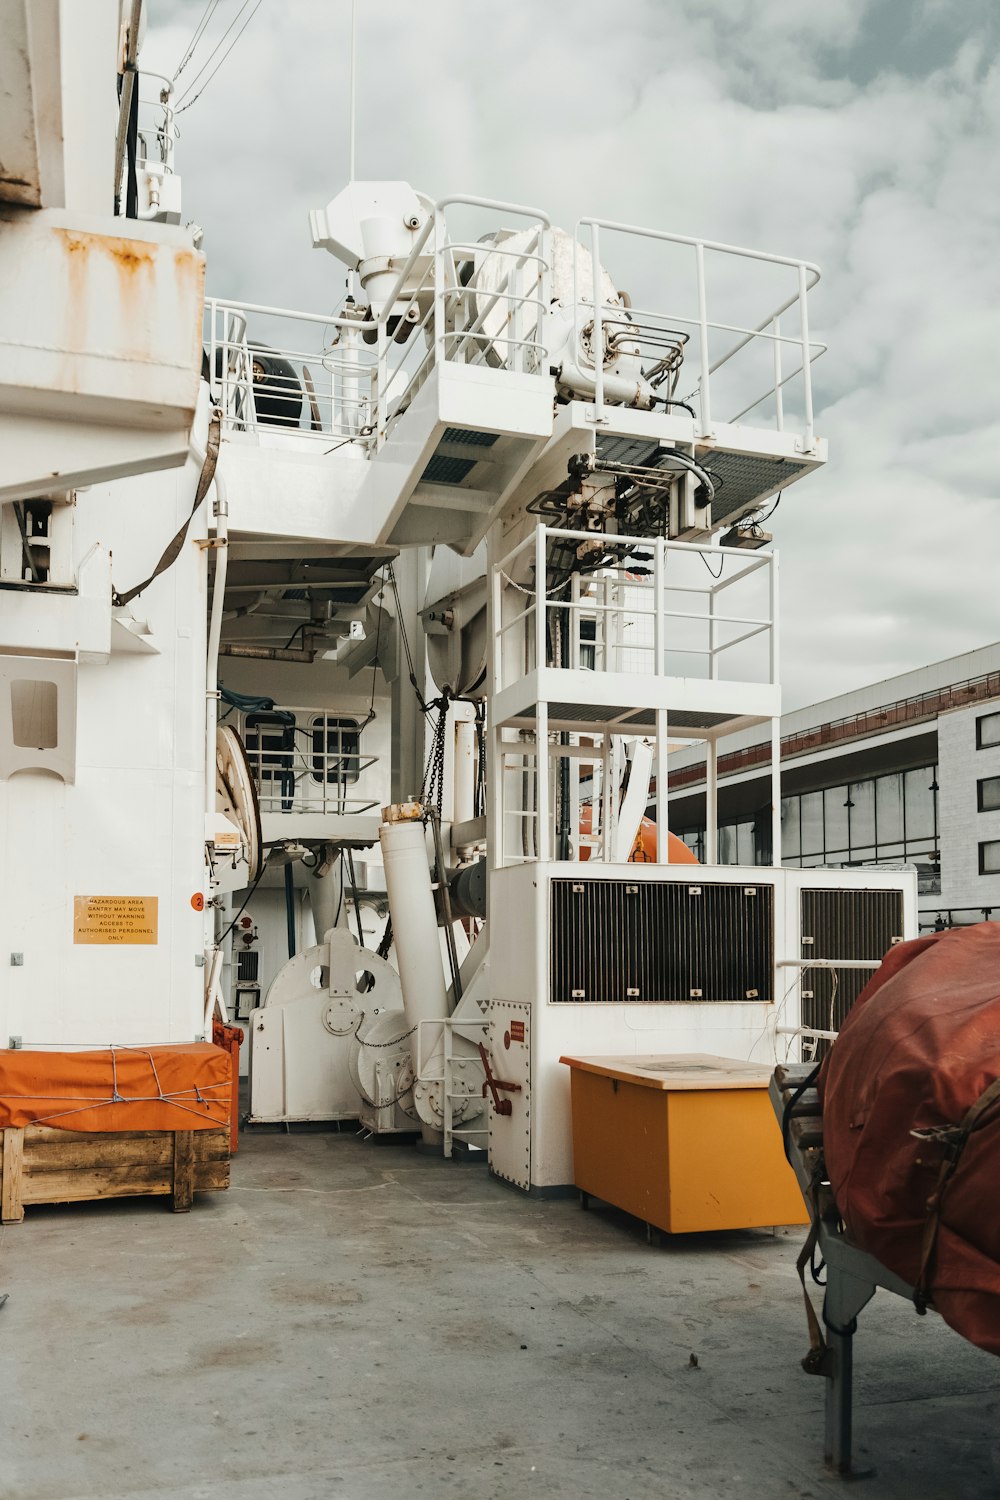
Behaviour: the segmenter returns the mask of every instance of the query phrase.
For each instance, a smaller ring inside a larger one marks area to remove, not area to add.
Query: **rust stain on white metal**
[[[134,335],[139,335],[129,353],[132,358],[152,358],[152,348],[148,348],[149,316],[140,316],[156,295],[169,287],[176,307],[193,308],[191,354],[193,369],[200,364],[200,332],[205,265],[203,256],[193,248],[167,247],[143,240],[58,228],[53,231],[62,240],[66,253],[68,302],[66,328],[68,353],[85,352],[94,346],[96,329],[91,327],[91,307],[106,320],[109,310],[106,283],[100,287],[100,297],[95,296],[94,276],[99,266],[112,268],[126,324]]]

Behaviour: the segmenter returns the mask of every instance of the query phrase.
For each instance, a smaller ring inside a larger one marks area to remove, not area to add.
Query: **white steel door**
[[[531,1162],[531,1005],[525,1002],[492,1001],[490,1005],[488,1053],[492,1082],[487,1078],[486,1097],[489,1120],[489,1158],[491,1170],[498,1176],[525,1190],[529,1189]]]

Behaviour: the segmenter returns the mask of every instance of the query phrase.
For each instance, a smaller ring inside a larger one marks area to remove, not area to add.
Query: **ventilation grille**
[[[645,881],[631,884],[623,880],[554,880],[551,884],[551,1001],[555,1003],[660,1001],[771,1002],[773,998],[773,888],[767,885],[705,884]]]
[[[240,950],[237,955],[237,983],[249,983],[257,981],[259,977],[259,952],[252,950]]]
[[[442,442],[482,447],[491,447],[497,442],[499,434],[451,427],[446,427],[442,437]]]
[[[717,526],[728,518],[738,516],[751,504],[769,496],[783,484],[788,484],[811,466],[784,459],[734,453],[723,450],[708,450],[699,456],[720,482],[712,506],[713,525]]]
[[[436,452],[430,459],[421,477],[423,481],[430,483],[453,484],[458,485],[475,468],[476,460],[445,456]]]
[[[895,942],[901,941],[903,930],[903,896],[901,891],[804,889],[801,894],[801,958],[880,961]],[[822,1030],[839,1030],[854,1002],[873,971],[845,970],[835,971],[809,968],[803,971],[802,1026]],[[827,1044],[821,1044],[819,1056]]]

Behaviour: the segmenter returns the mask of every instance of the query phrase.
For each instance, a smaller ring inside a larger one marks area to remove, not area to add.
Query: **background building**
[[[782,864],[804,866],[876,866],[913,864],[919,873],[921,927],[966,924],[1000,916],[1000,644],[994,644],[789,713],[782,718]],[[736,864],[766,864],[771,861],[768,763],[769,749],[758,728],[720,743],[718,861]],[[703,858],[705,763],[699,746],[678,751],[670,757],[670,826]]]

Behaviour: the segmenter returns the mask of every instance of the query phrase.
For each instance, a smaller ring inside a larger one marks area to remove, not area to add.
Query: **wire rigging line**
[[[374,708],[378,671],[380,666],[379,653],[385,583],[385,567],[383,563],[379,595],[378,615],[373,665],[371,700],[365,726],[376,717]]]
[[[182,59],[172,76],[171,82],[175,82],[192,58],[207,24],[218,5],[219,0],[209,0]]]
[[[217,74],[259,9],[262,0],[257,0],[243,24],[236,33],[229,45],[205,80],[193,95],[189,96],[215,56],[246,10],[252,0],[245,0],[238,12],[199,71],[191,81],[182,97],[186,102],[180,103],[176,111],[177,115],[189,108],[201,97],[205,90]]]

